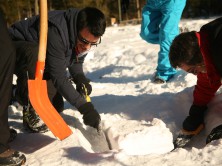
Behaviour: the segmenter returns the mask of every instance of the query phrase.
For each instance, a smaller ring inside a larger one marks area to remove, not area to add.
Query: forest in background
[[[113,23],[119,23],[128,21],[133,20],[141,20],[141,11],[147,0],[48,0],[48,11],[57,10],[65,10],[69,8],[81,8],[89,6],[98,8],[103,11],[106,16],[107,21],[107,25],[111,25]],[[35,15],[39,14],[39,9],[38,0],[0,0],[0,10],[4,15],[7,21],[8,25],[10,25],[15,22]],[[222,0],[187,0],[186,6],[183,12],[182,18],[188,18],[203,17],[208,18],[209,16],[220,15],[222,14]],[[114,18],[114,22],[111,22],[111,18]]]

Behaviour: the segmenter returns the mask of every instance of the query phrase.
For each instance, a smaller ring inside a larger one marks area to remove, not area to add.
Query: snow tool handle
[[[36,69],[35,78],[38,80],[42,80],[44,71],[45,63],[46,62],[37,61],[36,65]]]
[[[41,80],[42,80],[44,71],[45,64],[46,52],[47,43],[48,25],[48,15],[47,2],[45,3],[46,0],[40,0],[40,30],[39,45],[38,60],[36,64],[36,69],[35,78]]]
[[[85,91],[85,95],[84,93],[83,95],[87,102],[91,102],[91,100],[89,96],[88,94],[87,96],[88,92],[87,94],[87,89],[83,83],[84,91]]]
[[[48,26],[48,15],[47,2],[45,3],[43,2],[47,0],[40,0],[40,26],[41,24],[40,29],[40,33],[39,44],[38,61],[43,62],[45,62],[46,52],[47,42]]]
[[[196,135],[200,133],[204,127],[204,125],[202,124],[200,125],[199,125],[197,129],[193,131],[189,131],[182,129],[182,133],[183,133],[187,135]]]

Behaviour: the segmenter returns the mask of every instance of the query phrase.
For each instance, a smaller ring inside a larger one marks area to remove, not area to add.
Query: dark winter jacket
[[[183,129],[187,131],[197,131],[200,125],[204,123],[204,113],[207,108],[207,104],[210,102],[221,85],[222,71],[222,18],[219,18],[201,27],[200,31],[195,33],[196,35],[206,68],[207,73],[198,73],[197,78],[197,83],[194,90],[193,95],[194,100],[189,112],[189,116],[184,120],[183,125]]]
[[[221,86],[222,80],[222,26],[222,18],[219,18],[201,27],[200,32],[196,33],[197,38],[198,38],[201,51],[206,67],[207,73],[199,73],[197,76],[197,83],[194,90],[194,103],[195,105],[206,106],[214,96],[216,92],[219,88]]]
[[[86,102],[81,96],[75,89],[71,83],[67,78],[67,74],[66,70],[68,67],[70,74],[74,77],[78,72],[83,74],[83,70],[82,66],[86,55],[77,58],[74,47],[76,42],[77,31],[76,24],[77,20],[77,16],[79,12],[79,9],[70,9],[66,11],[53,11],[49,12],[48,17],[48,39],[47,46],[46,63],[45,68],[44,75],[49,75],[53,82],[56,88],[63,97],[74,106],[78,108]],[[39,39],[39,16],[34,16],[32,18],[18,22],[12,25],[9,30],[11,37],[14,41],[27,41],[34,42],[38,43]],[[78,58],[78,61],[75,59]]]

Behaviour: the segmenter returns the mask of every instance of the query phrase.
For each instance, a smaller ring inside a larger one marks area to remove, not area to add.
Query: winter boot
[[[166,83],[166,81],[158,77],[155,77],[153,82],[156,84],[162,84]]]
[[[11,96],[10,105],[11,105],[16,102],[16,99],[15,94],[16,88],[17,86],[13,84],[12,88],[12,92]]]
[[[17,131],[16,130],[11,128],[10,131],[10,136],[8,142],[10,143],[11,142],[15,139],[17,135]]]
[[[12,150],[13,149],[7,149],[9,150],[4,151],[6,152],[0,153],[0,166],[19,166],[23,165],[26,161],[26,159],[25,155],[20,153],[20,152]]]
[[[27,106],[24,106],[23,109],[23,125],[26,131],[27,130],[28,132],[37,133],[43,133],[47,131],[48,131],[48,129],[46,125],[45,124],[36,113],[34,109],[31,105]]]
[[[207,144],[214,140],[218,140],[218,139],[222,138],[222,125],[220,125],[218,126],[212,130],[210,134],[207,136],[206,143]]]
[[[166,81],[158,76],[155,75],[153,79],[155,79],[152,81],[156,84],[162,84],[166,83]]]

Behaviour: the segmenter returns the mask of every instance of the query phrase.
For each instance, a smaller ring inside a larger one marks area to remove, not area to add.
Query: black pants
[[[8,108],[11,97],[12,83],[14,67],[15,67],[15,59],[16,55],[15,53],[15,49],[9,36],[7,30],[6,24],[1,13],[0,14],[0,153],[4,152],[5,151],[9,148],[8,144],[8,140],[10,136],[8,121]]]
[[[16,98],[20,104],[25,105],[29,104],[28,94],[28,90],[27,79],[35,79],[35,69],[37,60],[38,50],[38,44],[36,43],[26,42],[22,41],[12,42],[9,36],[6,24],[1,13],[0,14],[0,73],[0,154],[9,148],[8,144],[8,140],[10,136],[8,121],[8,108],[11,96],[13,73],[17,75],[17,83]],[[47,80],[48,95],[50,100],[57,111],[60,112],[64,109],[64,104],[62,96],[58,93],[51,81],[50,77],[48,77]]]
[[[28,85],[27,80],[30,79],[35,79],[35,73],[36,65],[38,54],[38,44],[33,42],[21,41],[15,41],[13,42],[16,48],[16,62],[15,73],[17,77],[16,99],[21,105],[28,105],[29,101],[28,96]],[[47,86],[48,96],[53,105],[58,112],[62,112],[64,108],[64,104],[62,96],[58,93],[51,80],[49,74],[45,73],[44,72],[43,80],[44,78],[47,82]]]

